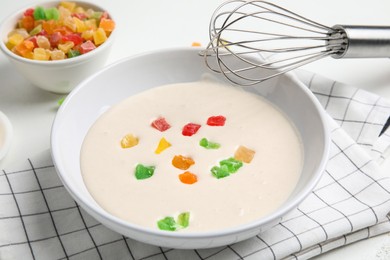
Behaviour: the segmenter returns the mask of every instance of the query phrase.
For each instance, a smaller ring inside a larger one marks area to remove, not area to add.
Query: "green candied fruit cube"
[[[100,20],[100,19],[103,14],[103,12],[97,11],[93,13],[90,18],[98,20]]]
[[[155,166],[145,166],[141,164],[138,164],[135,169],[135,176],[137,180],[140,180],[149,178],[153,176],[155,168]]]
[[[80,55],[80,52],[77,50],[71,50],[73,49],[69,50],[68,54],[68,58],[71,58],[76,57]]]
[[[207,149],[216,149],[220,148],[220,144],[215,142],[211,142],[206,138],[202,138],[199,143],[199,145]]]
[[[176,222],[173,217],[172,217],[169,216],[162,219],[157,222],[157,225],[160,230],[171,231],[175,231],[177,229],[177,225]]]
[[[212,175],[218,179],[226,177],[230,175],[228,168],[226,165],[224,165],[220,167],[218,166],[216,166],[212,167],[211,171]]]
[[[38,25],[31,30],[29,34],[32,36],[33,36],[41,32],[42,30],[42,24],[40,24]]]
[[[243,163],[242,162],[231,157],[227,159],[220,161],[221,168],[222,166],[226,166],[228,170],[229,173],[234,173],[238,171],[238,169],[242,167],[243,165]]]
[[[58,20],[60,16],[60,14],[57,8],[53,7],[51,8],[45,9],[45,14],[46,20]]]
[[[33,15],[35,20],[46,20],[46,18],[45,9],[43,7],[39,6],[37,6],[34,10]]]
[[[179,213],[177,220],[177,224],[181,226],[183,228],[185,228],[189,226],[190,214],[189,212],[184,212],[180,214]]]

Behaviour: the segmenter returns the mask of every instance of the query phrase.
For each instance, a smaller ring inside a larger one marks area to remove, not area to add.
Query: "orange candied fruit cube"
[[[256,152],[244,146],[239,146],[235,152],[234,157],[235,159],[246,163],[250,163],[252,160]]]
[[[194,164],[195,164],[194,160],[192,158],[180,155],[175,155],[173,159],[172,160],[172,165],[177,168],[182,170],[186,170]]]
[[[112,32],[114,30],[115,26],[115,22],[113,20],[106,18],[102,18],[99,25],[99,28],[103,28],[102,29],[107,32]]]
[[[201,45],[201,43],[197,42],[192,42],[192,45],[190,46],[195,47],[200,47]]]
[[[16,46],[15,47],[14,49],[16,53],[22,56],[27,58],[31,58],[31,53],[34,48],[34,43],[28,40],[26,40]]]
[[[53,34],[58,27],[58,23],[56,21],[52,20],[47,20],[49,21],[42,21],[42,29],[49,34]]]
[[[179,178],[182,183],[187,184],[193,184],[197,182],[197,176],[194,174],[190,172],[187,171],[179,175]]]
[[[20,23],[21,27],[27,30],[27,31],[31,31],[35,26],[34,22],[34,18],[31,16],[24,16],[21,21]]]

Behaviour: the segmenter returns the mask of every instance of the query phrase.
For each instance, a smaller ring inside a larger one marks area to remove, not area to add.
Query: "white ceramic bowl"
[[[5,44],[8,38],[8,33],[15,29],[18,19],[20,19],[27,8],[33,8],[37,6],[48,7],[53,7],[58,5],[60,1],[51,1],[49,2],[37,3],[26,6],[10,15],[10,16],[3,20],[0,26],[0,48],[3,52],[15,66],[16,69],[28,80],[34,85],[45,90],[56,93],[69,93],[76,85],[99,69],[104,66],[109,54],[116,32],[116,30],[113,31],[105,42],[94,50],[85,54],[69,59],[54,61],[39,61],[27,59],[17,55],[8,49]],[[115,21],[115,19],[108,10],[93,3],[78,1],[76,3],[81,6],[87,8],[91,8],[96,11],[107,11],[110,17]]]
[[[0,111],[0,160],[4,158],[10,148],[13,135],[13,128],[11,123],[6,115]]]
[[[64,185],[77,202],[90,214],[106,226],[126,236],[154,245],[176,248],[204,248],[220,246],[240,241],[255,236],[260,232],[279,222],[285,214],[295,208],[312,190],[322,175],[327,159],[330,140],[322,107],[311,92],[303,85],[289,75],[282,76],[253,87],[262,95],[272,102],[288,115],[297,128],[302,137],[305,154],[303,172],[295,189],[287,201],[272,214],[245,225],[212,232],[191,233],[177,232],[168,232],[141,227],[124,221],[108,213],[97,204],[88,192],[84,184],[80,170],[80,151],[83,140],[89,128],[105,109],[127,97],[148,89],[165,84],[198,81],[207,73],[212,74],[205,65],[203,58],[198,55],[199,48],[183,48],[158,51],[128,58],[109,66],[98,72],[75,88],[66,99],[60,108],[53,124],[51,140],[52,155],[56,169]],[[222,76],[213,74],[222,80]],[[138,212],[133,214],[143,214]]]

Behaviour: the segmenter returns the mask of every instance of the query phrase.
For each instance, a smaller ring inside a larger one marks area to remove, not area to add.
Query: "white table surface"
[[[94,2],[106,7],[113,15],[117,23],[118,34],[109,59],[108,64],[128,56],[152,50],[164,48],[190,46],[192,42],[200,42],[204,47],[208,41],[208,24],[213,11],[223,0],[167,0],[133,1],[111,0],[95,0]],[[14,137],[10,151],[0,163],[0,169],[18,160],[23,160],[50,147],[50,136],[51,126],[58,106],[57,101],[63,96],[43,91],[33,86],[16,72],[4,55],[0,52],[0,110],[8,116],[14,128]],[[273,2],[299,13],[318,22],[331,26],[335,24],[357,24],[390,25],[390,1],[386,0],[328,0],[324,1],[312,0],[274,0]],[[304,68],[328,77],[372,92],[390,99],[390,59],[342,60],[328,58],[309,65]],[[338,249],[315,258],[317,260],[331,260],[335,259],[354,260],[379,260],[390,259],[390,235],[386,234]],[[0,1],[0,21],[14,11],[27,5],[40,2],[30,0]],[[390,160],[386,160],[384,170],[390,173]]]

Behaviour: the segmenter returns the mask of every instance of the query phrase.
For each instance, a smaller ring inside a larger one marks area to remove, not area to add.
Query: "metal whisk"
[[[329,56],[336,58],[369,58],[390,57],[390,27],[382,26],[367,26],[337,25],[329,27],[308,19],[286,9],[269,2],[258,0],[247,1],[243,0],[231,0],[218,7],[212,16],[209,29],[210,41],[206,49],[203,53],[208,67],[214,71],[222,73],[232,82],[241,85],[253,85],[322,58]]]

